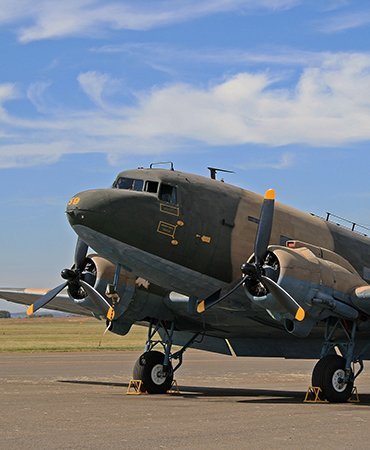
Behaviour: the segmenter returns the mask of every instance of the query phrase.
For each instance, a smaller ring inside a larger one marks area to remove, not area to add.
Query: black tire
[[[142,391],[146,391],[150,394],[162,394],[167,392],[171,388],[173,380],[173,374],[172,365],[170,364],[168,373],[165,378],[161,376],[163,367],[164,357],[163,353],[156,351],[149,351],[142,354],[136,362],[133,371],[133,379],[142,380]]]
[[[317,362],[313,370],[312,375],[312,386],[315,387],[322,387],[322,377],[326,362],[326,357],[324,357]]]
[[[345,359],[338,355],[328,355],[318,361],[314,368],[312,375],[312,386],[319,387],[321,388],[322,392],[321,398],[336,403],[346,402],[349,398],[352,392],[353,386],[353,381],[349,381],[348,383],[344,384],[340,382],[341,377],[344,376],[345,366]]]

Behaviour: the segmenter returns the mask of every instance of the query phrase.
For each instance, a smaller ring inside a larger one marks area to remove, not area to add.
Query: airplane
[[[214,170],[211,178],[175,171],[172,162],[170,169],[153,167],[133,169],[120,172],[110,188],[87,190],[76,194],[68,202],[66,212],[69,223],[78,236],[73,266],[60,272],[64,282],[50,291],[4,289],[0,291],[1,298],[30,305],[27,311],[29,315],[44,307],[86,314],[106,320],[109,331],[121,335],[127,334],[134,323],[145,325],[149,328],[144,353],[137,359],[132,378],[142,380],[142,389],[153,394],[166,393],[172,384],[174,373],[182,364],[184,352],[190,347],[228,355],[318,359],[312,373],[312,386],[321,388],[321,398],[331,402],[345,402],[351,397],[355,380],[364,368],[363,361],[370,358],[370,240],[367,236],[311,214],[305,213],[275,201],[275,191],[270,189],[262,196],[216,179]],[[97,253],[88,255],[88,247]],[[173,352],[173,344],[182,347]]]

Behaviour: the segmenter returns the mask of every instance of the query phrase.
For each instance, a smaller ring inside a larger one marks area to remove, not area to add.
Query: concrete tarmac
[[[235,449],[278,449],[349,448],[364,449],[370,447],[370,373],[365,371],[359,378],[357,385],[361,399],[361,404],[303,404],[304,394],[309,384],[314,361],[299,361],[259,358],[237,358],[190,350],[185,353],[184,364],[176,374],[181,393],[177,395],[125,395],[138,352],[20,353],[1,353],[0,358],[0,449]]]

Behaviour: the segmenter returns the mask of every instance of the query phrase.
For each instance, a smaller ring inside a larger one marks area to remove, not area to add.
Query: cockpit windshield
[[[160,201],[167,203],[174,204],[174,205],[178,204],[177,192],[177,188],[175,186],[165,183],[157,181],[137,179],[125,177],[118,177],[114,183],[113,183],[112,187],[118,189],[135,191],[140,192],[145,192],[156,195]]]
[[[121,177],[114,183],[113,187],[120,189],[131,190],[138,191],[142,191],[143,189],[144,181],[139,179],[135,179],[123,177]]]

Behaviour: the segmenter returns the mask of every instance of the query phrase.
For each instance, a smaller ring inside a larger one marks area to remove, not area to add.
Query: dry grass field
[[[103,337],[103,333],[105,329],[105,322],[91,318],[79,317],[53,318],[34,317],[36,318],[8,319],[0,319],[0,352],[49,351],[68,351],[105,350],[143,350],[146,338],[147,328],[134,325],[127,336],[121,336],[108,332]]]

